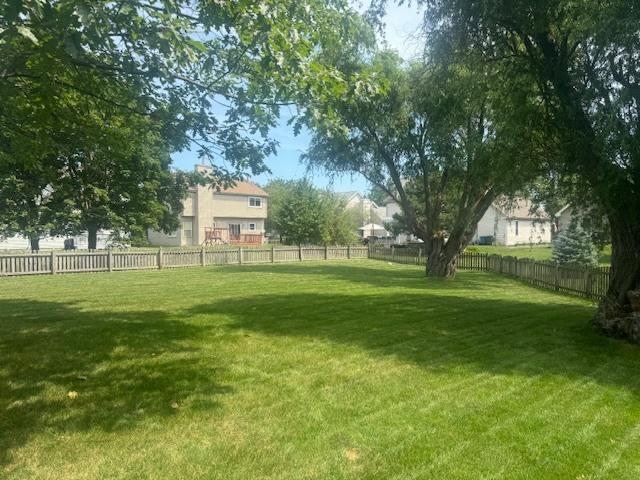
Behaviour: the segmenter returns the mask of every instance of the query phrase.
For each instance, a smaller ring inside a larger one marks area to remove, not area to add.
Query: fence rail
[[[126,252],[114,251],[58,253],[54,251],[44,254],[22,254],[0,255],[0,276],[15,276],[28,275],[172,268],[216,265],[272,263],[367,258],[405,264],[422,265],[427,261],[421,248],[413,247],[403,248],[382,246],[306,246],[299,247],[199,249],[185,250],[166,250]],[[458,256],[458,267],[462,269],[489,271],[513,277],[536,286],[556,291],[596,299],[605,297],[610,281],[610,267],[589,268],[561,265],[552,262],[474,252],[467,252]]]
[[[355,259],[368,258],[368,248],[363,246],[307,246],[301,247],[251,248],[220,249],[164,250],[136,252],[109,251],[61,253],[53,251],[45,254],[0,254],[0,276],[11,276],[89,272],[102,272],[130,270],[173,268],[214,265],[294,262],[320,260]]]
[[[472,252],[466,252],[459,255],[457,266],[461,269],[488,271],[510,276],[536,286],[564,293],[595,299],[601,299],[606,295],[610,282],[610,267],[601,267],[591,268],[572,265],[560,265],[550,261],[538,261],[531,259]],[[398,248],[379,246],[373,246],[370,251],[370,258],[398,263],[422,265],[426,260],[422,250],[418,248]]]

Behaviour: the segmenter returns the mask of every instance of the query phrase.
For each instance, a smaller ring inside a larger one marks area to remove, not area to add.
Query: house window
[[[256,224],[254,223],[249,223],[249,230],[251,231],[255,231],[256,229]]]
[[[515,221],[515,235],[518,236],[519,234],[519,222],[517,221]]]
[[[183,221],[182,229],[184,238],[189,238],[189,239],[193,237],[193,226],[192,221]]]
[[[231,236],[239,236],[241,232],[241,225],[239,224],[230,224],[228,225],[229,229],[229,232]]]
[[[262,199],[259,197],[249,197],[249,207],[256,208],[262,208]]]

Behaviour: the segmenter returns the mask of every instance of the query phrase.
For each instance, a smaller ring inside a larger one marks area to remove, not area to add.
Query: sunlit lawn
[[[485,245],[475,245],[471,248],[476,251],[489,253],[492,254],[515,256],[521,258],[531,258],[537,260],[551,260],[552,254],[552,250],[551,245],[515,246]],[[600,253],[600,265],[609,265],[611,261],[611,246],[607,244]]]
[[[426,281],[420,267],[364,261],[221,267],[122,273],[86,274],[0,279],[0,479],[195,479],[432,479],[518,478],[523,479],[640,479],[640,348],[597,335],[588,324],[595,307],[584,301],[548,293],[484,272],[461,272],[454,282]]]

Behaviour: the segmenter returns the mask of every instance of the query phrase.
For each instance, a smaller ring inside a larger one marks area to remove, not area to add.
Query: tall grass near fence
[[[530,284],[559,292],[595,299],[600,299],[606,295],[610,281],[610,267],[589,268],[576,265],[560,265],[551,261],[538,261],[531,259],[471,252],[461,254],[458,258],[458,268],[493,272],[516,278]],[[416,247],[408,248],[402,248],[378,246],[372,246],[369,253],[369,258],[379,260],[408,264],[423,264],[427,262],[422,249]]]

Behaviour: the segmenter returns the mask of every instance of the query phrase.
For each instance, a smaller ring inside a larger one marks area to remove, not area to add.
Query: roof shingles
[[[230,195],[244,195],[264,197],[268,197],[268,194],[261,188],[257,185],[251,182],[245,181],[237,181],[234,186],[224,189],[217,193],[221,194]]]

